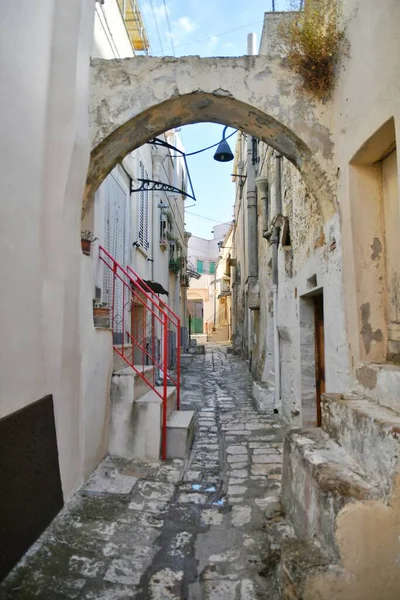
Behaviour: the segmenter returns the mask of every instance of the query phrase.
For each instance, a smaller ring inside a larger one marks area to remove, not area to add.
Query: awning
[[[154,293],[169,296],[168,292],[165,290],[161,284],[153,281],[147,280],[143,280],[144,282]]]

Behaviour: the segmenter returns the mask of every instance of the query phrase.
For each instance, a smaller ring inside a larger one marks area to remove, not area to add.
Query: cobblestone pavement
[[[279,519],[279,498],[283,430],[276,415],[256,412],[251,397],[251,379],[246,364],[236,357],[226,354],[221,347],[208,347],[205,355],[195,356],[191,365],[183,372],[183,407],[197,410],[197,425],[195,442],[189,460],[152,464],[107,457],[87,485],[78,492],[0,588],[0,599],[63,600],[73,598],[85,600],[232,600],[279,599],[274,582],[274,567],[268,533],[275,516]]]

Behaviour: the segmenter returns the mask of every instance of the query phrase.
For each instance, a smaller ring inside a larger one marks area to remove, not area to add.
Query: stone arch
[[[198,122],[216,122],[243,130],[270,145],[292,162],[299,169],[307,186],[316,199],[325,222],[335,213],[334,179],[332,175],[332,162],[333,147],[329,128],[330,110],[301,97],[297,90],[298,80],[284,65],[282,60],[263,56],[246,56],[235,58],[214,58],[184,57],[179,59],[142,57],[120,60],[95,59],[92,63],[91,105],[90,109],[92,150],[83,207],[83,213],[87,210],[96,189],[107,175],[127,154],[168,129]]]

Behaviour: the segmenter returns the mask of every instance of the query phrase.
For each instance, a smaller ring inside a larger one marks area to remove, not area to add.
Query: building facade
[[[397,139],[400,115],[398,26],[400,6],[397,0],[380,2],[345,0],[344,8],[351,16],[346,33],[352,50],[339,71],[332,101],[322,104],[293,95],[289,74],[268,37],[279,14],[267,15],[261,50],[269,61],[238,60],[240,81],[225,59],[183,59],[159,61],[143,80],[162,72],[166,86],[153,103],[177,102],[177,81],[180,69],[186,78],[178,89],[186,101],[167,117],[157,109],[160,124],[172,119],[175,126],[209,115],[257,135],[257,129],[296,164],[314,190],[313,195],[283,158],[247,139],[238,155],[237,170],[245,160],[252,165],[236,209],[233,303],[237,302],[234,345],[250,358],[254,374],[265,382],[277,408],[291,424],[319,423],[316,405],[315,341],[317,327],[325,349],[325,397],[322,401],[322,428],[290,433],[285,444],[282,500],[299,539],[282,554],[287,597],[319,598],[397,600],[400,581],[398,562],[399,498],[399,442],[398,285],[399,201]],[[112,371],[112,332],[94,329],[92,307],[94,286],[92,262],[81,254],[80,239],[82,202],[91,150],[88,113],[95,2],[45,0],[39,4],[8,2],[1,28],[3,132],[1,138],[1,274],[5,292],[1,298],[0,325],[2,340],[0,367],[0,400],[2,496],[9,506],[0,531],[20,536],[19,552],[29,546],[108,452],[109,383]],[[17,471],[25,493],[12,492],[11,481]],[[299,569],[292,568],[299,556],[319,558]],[[320,215],[322,195],[336,210]],[[260,85],[271,102],[257,107]],[[134,97],[147,90],[151,87],[135,86]],[[295,125],[295,134],[287,135],[288,122]],[[304,144],[315,154],[313,162],[304,150]],[[301,116],[295,123],[287,106]],[[103,101],[107,95],[108,82],[103,81]],[[224,110],[231,101],[235,115]],[[19,557],[9,556],[8,568]],[[243,79],[252,83],[246,93]],[[316,165],[325,169],[322,179]],[[190,68],[194,84],[185,73]]]
[[[216,225],[212,231],[213,237],[210,239],[201,238],[194,235],[191,236],[188,243],[188,265],[192,270],[200,275],[199,279],[193,278],[190,281],[190,286],[187,293],[188,303],[188,311],[191,316],[192,329],[191,333],[195,335],[199,334],[204,335],[208,335],[211,331],[214,325],[214,318],[216,318],[218,309],[218,298],[219,284],[217,274],[217,264],[220,257],[220,249],[230,225],[229,223]]]

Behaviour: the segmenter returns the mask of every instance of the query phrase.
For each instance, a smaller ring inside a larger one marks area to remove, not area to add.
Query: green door
[[[203,300],[188,300],[187,305],[189,313],[192,317],[192,329],[191,334],[203,334]]]

